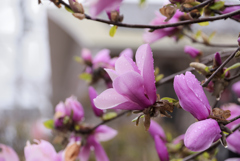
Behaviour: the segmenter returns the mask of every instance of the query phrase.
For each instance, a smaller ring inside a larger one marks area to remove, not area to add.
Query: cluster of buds
[[[227,71],[227,68],[224,68],[221,70],[215,75],[206,88],[211,93],[218,98],[222,95],[221,94],[226,87],[228,86],[229,82],[224,79],[230,77],[230,73],[228,69]],[[222,64],[222,61],[219,53],[216,53],[213,60],[213,65],[211,66],[206,66],[205,64],[196,62],[190,63],[190,66],[193,67],[199,72],[207,78],[211,76],[214,71]]]

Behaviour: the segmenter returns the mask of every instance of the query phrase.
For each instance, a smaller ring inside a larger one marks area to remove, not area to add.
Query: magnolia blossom
[[[240,9],[240,6],[234,6],[230,7],[226,7],[224,10],[224,11],[221,12],[224,14],[225,14],[236,11]],[[240,19],[240,15],[239,14],[234,16],[233,17],[233,18]]]
[[[99,67],[103,68],[107,68],[114,69],[115,63],[118,58],[117,57],[111,58],[110,54],[110,50],[106,49],[102,49],[102,50],[98,52],[94,58],[92,58],[92,55],[90,50],[84,48],[83,50],[82,48],[81,56],[87,66],[86,71],[88,73],[93,73],[93,70],[99,68]],[[120,57],[122,55],[125,55],[131,58],[133,55],[132,50],[129,48],[128,48],[124,50],[120,53]]]
[[[96,116],[101,117],[103,114],[103,110],[96,108],[95,104],[94,106],[93,98],[94,100],[97,96],[97,93],[93,87],[91,85],[89,88],[89,95],[92,108]]]
[[[201,151],[207,149],[214,141],[218,140],[221,136],[221,130],[216,120],[211,119],[207,119],[205,120],[199,121],[191,125],[187,130],[184,137],[184,143],[187,148],[193,151]]]
[[[27,144],[24,149],[24,153],[25,155],[26,161],[63,161],[61,156],[62,154],[61,152],[57,153],[54,148],[49,142],[42,140],[34,140],[36,144],[30,144],[30,143],[28,140]]]
[[[100,143],[102,141],[107,141],[111,139],[117,135],[117,131],[105,125],[100,125],[102,126],[97,127],[92,134],[88,136],[85,143],[81,146],[80,151],[78,157],[80,160],[81,161],[89,161],[90,151],[94,149],[94,150],[96,161],[109,161],[108,157]],[[71,146],[74,142],[78,142],[82,140],[81,139],[80,137],[72,137],[68,146]],[[67,152],[66,151],[63,153],[63,157],[65,157],[64,154],[65,156]]]
[[[148,44],[144,44],[139,47],[136,53],[136,65],[132,59],[125,55],[119,57],[115,64],[115,70],[109,69],[105,69],[109,75],[113,82],[113,87],[106,90],[94,99],[94,103],[98,109],[108,109],[110,108],[128,110],[142,110],[152,105],[156,102],[156,91],[154,71],[153,62],[153,58],[150,46]]]
[[[2,144],[0,144],[0,161],[19,161],[19,159],[17,153],[10,147],[6,145]]]
[[[188,54],[193,58],[195,58],[201,55],[202,54],[201,51],[191,46],[186,45],[184,49],[184,52]]]
[[[185,134],[181,134],[183,135],[180,135],[173,140],[172,142],[173,144],[177,144],[184,140]]]
[[[167,161],[169,160],[169,156],[166,145],[165,146],[166,141],[166,137],[164,131],[160,125],[159,127],[159,124],[152,120],[151,119],[151,123],[149,128],[149,132],[154,140],[155,142],[155,147],[157,151],[159,157],[161,161]]]
[[[65,102],[66,103],[61,102],[56,106],[55,110],[55,114],[54,119],[55,127],[59,127],[63,125],[63,119],[65,116],[72,117],[72,120],[75,122],[79,122],[83,120],[84,118],[84,111],[82,105],[78,102],[76,97],[72,96],[68,98],[67,98]]]
[[[152,43],[164,37],[169,36],[174,36],[178,31],[179,33],[180,29],[179,27],[168,27],[170,28],[158,29],[152,32],[148,32],[150,31],[146,30],[143,36],[144,42],[151,43]],[[174,23],[175,23],[179,21],[179,18],[185,13],[183,13],[178,10],[177,10],[174,16],[167,22],[163,21],[167,18],[163,16],[157,11],[155,12],[156,18],[151,21],[150,24],[151,25],[156,25],[154,26],[167,24]]]
[[[238,130],[235,131],[235,132],[228,137],[227,137],[226,141],[227,139],[228,149],[229,149],[234,152],[240,154],[240,142],[235,140],[239,140],[240,136],[240,131]],[[230,104],[220,107],[224,110],[230,110],[231,112],[231,116],[227,119],[230,120],[240,115],[240,106],[235,104]],[[240,124],[240,119],[238,119],[226,125],[229,129],[233,129],[236,126]]]
[[[107,12],[108,12],[118,9],[122,1],[123,0],[91,0],[90,9],[90,14],[94,17],[95,17],[101,13],[101,12],[105,10]]]
[[[207,98],[200,83],[191,72],[186,72],[186,73],[184,76],[183,74],[175,76],[174,81],[174,89],[177,95],[180,104],[183,109],[189,112],[196,118],[199,120],[202,120],[207,119],[211,112],[211,108]]]
[[[239,98],[240,96],[240,81],[237,81],[239,82],[234,83],[232,87],[232,90],[236,93]]]

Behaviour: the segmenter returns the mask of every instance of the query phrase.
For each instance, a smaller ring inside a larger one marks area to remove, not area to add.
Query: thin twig
[[[231,4],[227,5],[224,5],[225,7],[229,7],[240,6],[240,4]]]
[[[207,5],[213,1],[214,0],[207,0],[198,5],[194,6],[190,8],[183,7],[183,11],[185,12],[189,12],[195,9],[201,8]]]
[[[186,69],[173,74],[166,77],[165,77],[159,81],[157,83],[156,81],[156,86],[160,86],[164,84],[172,81],[176,75],[181,74],[187,71],[191,71],[195,70],[194,68],[190,67],[189,67]],[[216,53],[209,55],[203,58],[202,59],[201,63],[206,64],[210,63],[211,61],[212,63],[213,57],[215,54]],[[224,58],[229,56],[232,52],[218,52],[221,53],[221,58]]]
[[[240,118],[240,115],[236,117],[228,121],[232,122]]]
[[[183,25],[187,25],[197,23],[209,21],[214,21],[224,19],[226,19],[235,15],[240,14],[240,10],[239,10],[232,12],[218,16],[204,18],[191,20],[182,21],[175,23],[165,24],[156,26],[150,25],[146,25],[128,24],[118,22],[114,22],[102,19],[97,18],[93,18],[90,16],[86,14],[85,13],[85,18],[89,20],[91,20],[103,23],[111,25],[115,25],[119,27],[133,28],[146,29],[152,29],[156,30],[157,29],[161,29],[171,27],[175,27]],[[60,3],[69,8],[71,7],[65,3],[61,0],[59,0],[59,4]]]
[[[240,73],[230,78],[225,78],[226,81],[230,81],[239,77],[240,77]]]
[[[219,71],[222,70],[222,69],[235,55],[239,50],[239,46],[237,49],[237,50],[230,55],[217,69],[202,85],[204,87],[206,87],[208,84]]]
[[[125,111],[119,114],[115,117],[111,119],[103,121],[95,126],[91,129],[91,132],[95,130],[95,129],[101,125],[105,124],[120,117],[130,112],[131,111]]]
[[[224,44],[216,44],[203,42],[199,41],[193,37],[183,32],[182,31],[183,35],[192,40],[193,43],[197,43],[205,45],[205,46],[216,47],[230,48],[234,48],[238,47],[238,45],[234,45],[230,44],[232,45],[228,44],[230,45]]]

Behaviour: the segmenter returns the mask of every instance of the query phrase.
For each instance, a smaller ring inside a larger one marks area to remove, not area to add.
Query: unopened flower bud
[[[117,9],[112,11],[108,11],[106,12],[108,16],[109,20],[113,21],[114,22],[122,22],[123,20],[123,15],[120,15],[120,13],[119,8]]]
[[[202,55],[202,52],[199,50],[191,46],[186,45],[184,49],[184,52],[188,54],[193,58],[195,58]]]
[[[192,62],[191,64],[190,62],[190,67],[192,67],[196,69],[196,70],[200,72],[204,75],[208,75],[209,73],[207,66],[204,64],[196,62]]]
[[[84,111],[82,105],[78,102],[76,97],[72,96],[68,98],[67,98],[65,102],[66,110],[66,114],[71,117],[72,116],[73,121],[78,122],[82,120],[83,120],[84,116]]]
[[[85,62],[92,62],[92,58],[91,51],[89,49],[83,48],[81,52],[81,57],[84,61]]]
[[[85,18],[85,14],[79,13],[73,13],[72,15],[77,18],[81,20],[83,20]]]
[[[222,63],[221,57],[219,53],[217,52],[214,57],[214,67],[217,67],[221,65]]]
[[[79,13],[84,14],[84,9],[81,3],[80,3],[76,0],[69,0],[69,3],[71,8],[75,13]]]

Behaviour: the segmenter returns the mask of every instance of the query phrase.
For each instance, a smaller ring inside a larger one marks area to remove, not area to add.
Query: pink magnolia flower
[[[151,119],[151,123],[149,128],[149,132],[153,138],[155,142],[155,147],[157,151],[159,158],[162,161],[167,161],[169,160],[169,156],[166,145],[165,146],[166,141],[166,137],[164,131],[160,125],[159,127],[159,124],[152,120]]]
[[[107,12],[108,12],[118,9],[120,5],[122,2],[122,0],[93,0],[91,1],[92,3],[90,5],[90,14],[94,17],[95,17],[101,13],[101,12],[105,10]]]
[[[49,142],[42,140],[34,140],[36,144],[30,144],[29,140],[27,143],[27,144],[24,149],[24,153],[25,155],[26,161],[58,161],[62,161],[61,156],[61,152],[59,153],[56,152],[54,148]]]
[[[211,112],[211,108],[210,106],[207,98],[200,83],[191,72],[186,72],[186,74],[184,76],[183,74],[175,76],[174,81],[174,89],[177,95],[180,104],[183,109],[189,112],[196,118],[199,120],[202,120],[207,119]]]
[[[82,161],[89,161],[90,151],[94,149],[95,157],[97,161],[109,161],[108,157],[100,143],[102,141],[107,141],[111,139],[117,135],[117,131],[105,125],[100,125],[102,126],[97,127],[93,133],[89,136],[88,137],[85,144],[81,146],[80,152],[78,158]],[[73,143],[81,140],[81,138],[77,137],[73,137],[70,142],[69,146]],[[63,155],[65,155],[64,153]]]
[[[239,98],[240,96],[240,81],[237,82],[232,85],[232,89],[236,94]]]
[[[240,9],[240,6],[234,6],[232,7],[226,7],[224,11],[221,12],[224,14],[225,14],[236,11]],[[234,16],[233,17],[233,18],[240,19],[240,15],[239,14]]]
[[[63,118],[66,116],[72,117],[72,120],[75,122],[79,122],[83,120],[84,118],[84,111],[82,105],[78,102],[76,97],[72,96],[65,100],[65,103],[61,102],[56,106],[55,111],[55,116],[54,120],[55,124],[55,127],[59,127],[63,125]]]
[[[217,140],[221,137],[221,130],[216,120],[211,119],[207,119],[205,120],[199,121],[191,125],[187,130],[184,137],[184,143],[187,148],[193,151],[201,151],[206,149],[211,146],[212,143]]]
[[[184,49],[184,52],[188,54],[193,58],[195,58],[201,55],[202,54],[201,51],[191,46],[186,45]]]
[[[93,87],[91,85],[89,88],[89,95],[92,108],[96,116],[101,117],[103,114],[104,113],[103,110],[96,108],[95,104],[94,106],[93,98],[94,100],[97,96],[97,93]]]
[[[19,159],[17,153],[10,147],[6,145],[2,144],[0,144],[0,150],[1,148],[0,153],[0,161],[19,161]]]
[[[240,136],[240,134],[239,130],[236,130],[235,132],[228,137],[227,137],[226,141],[227,139],[228,149],[229,149],[234,152],[240,154],[240,142],[235,140],[239,140]],[[231,112],[231,116],[226,120],[230,120],[240,115],[240,106],[235,104],[230,104],[220,107],[224,110],[230,110]],[[233,129],[236,126],[240,124],[240,119],[238,119],[226,125],[229,129]]]
[[[108,109],[110,108],[128,110],[142,110],[152,105],[156,102],[156,91],[154,71],[153,62],[153,58],[150,46],[148,44],[144,44],[139,47],[136,53],[136,65],[132,59],[125,55],[119,57],[115,64],[115,70],[109,69],[105,69],[109,75],[113,82],[113,87],[106,90],[94,99],[94,103],[97,108],[102,109]]]
[[[179,27],[168,27],[170,28],[158,29],[152,32],[148,32],[150,31],[146,30],[143,36],[144,42],[151,43],[152,43],[164,37],[169,36],[174,36],[178,31],[179,33],[180,29]],[[151,25],[156,25],[154,26],[167,24],[174,23],[175,23],[179,21],[179,18],[185,13],[183,13],[178,10],[177,10],[174,16],[167,22],[163,21],[167,18],[163,16],[158,12],[160,11],[156,11],[156,18],[151,21],[150,24]]]

